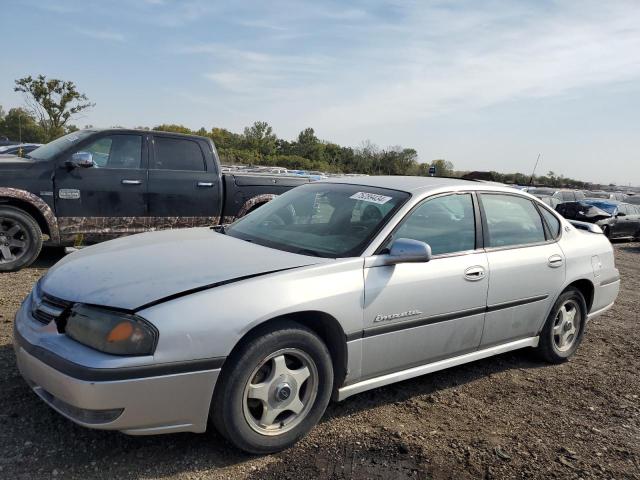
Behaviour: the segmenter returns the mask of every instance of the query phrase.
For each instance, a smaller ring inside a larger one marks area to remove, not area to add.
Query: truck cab
[[[126,235],[159,229],[204,226],[230,222],[256,208],[283,192],[310,179],[268,175],[222,174],[215,146],[209,138],[172,133],[141,130],[110,129],[106,130],[84,130],[68,134],[31,152],[27,158],[7,157],[0,162],[0,271],[16,270],[30,264],[37,256],[43,243],[64,246],[82,246]]]

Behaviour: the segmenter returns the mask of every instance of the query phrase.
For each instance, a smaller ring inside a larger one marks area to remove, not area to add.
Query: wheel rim
[[[556,316],[553,329],[553,339],[555,347],[558,351],[563,352],[570,350],[574,345],[578,337],[582,316],[580,308],[577,302],[573,300],[567,300],[560,308]]]
[[[28,246],[28,240],[27,233],[23,225],[18,221],[8,218],[0,218],[0,264],[14,262],[20,259],[27,252]]]
[[[287,348],[275,352],[264,359],[252,373],[244,389],[243,408],[245,418],[250,427],[255,431],[263,435],[279,435],[291,430],[301,423],[308,414],[316,399],[318,390],[318,371],[315,363],[308,354],[299,349]]]

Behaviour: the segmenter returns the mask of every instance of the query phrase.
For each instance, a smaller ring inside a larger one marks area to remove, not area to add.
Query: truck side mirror
[[[71,159],[66,161],[66,166],[73,168],[89,168],[95,166],[91,152],[82,151],[72,154]]]
[[[389,265],[393,265],[401,263],[422,263],[429,262],[432,257],[431,247],[427,243],[416,240],[404,238],[397,238],[392,244],[389,253],[385,259],[385,264]]]

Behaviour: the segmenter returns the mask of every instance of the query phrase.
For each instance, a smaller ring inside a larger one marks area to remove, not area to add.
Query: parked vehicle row
[[[619,279],[610,242],[599,231],[583,223],[572,224],[532,196],[486,183],[422,177],[351,177],[312,183],[293,189],[224,229],[199,228],[149,233],[122,238],[83,249],[64,258],[39,281],[16,315],[14,341],[19,371],[43,402],[79,425],[140,435],[187,431],[203,432],[209,423],[239,448],[256,454],[282,450],[299,440],[320,420],[330,399],[342,400],[363,391],[520,348],[533,348],[546,361],[559,364],[572,356],[581,343],[587,322],[610,308],[618,295]]]
[[[593,223],[601,227],[605,235],[611,239],[627,239],[632,240],[640,237],[640,206],[638,206],[613,200],[593,199],[587,199],[577,202],[568,202],[560,204],[555,209],[567,219],[582,221]]]
[[[29,154],[34,150],[43,145],[41,144],[28,143],[24,144],[20,144],[12,145],[0,146],[0,161],[8,159],[3,155],[16,155],[20,157],[23,157]]]
[[[291,188],[311,181],[309,177],[234,173],[222,174],[215,146],[209,138],[153,131],[111,129],[77,131],[33,150],[24,158],[6,155],[0,162],[0,271],[18,270],[34,261],[43,245],[43,234],[48,245],[73,246],[86,245],[122,236],[152,230],[225,224],[242,216]]]

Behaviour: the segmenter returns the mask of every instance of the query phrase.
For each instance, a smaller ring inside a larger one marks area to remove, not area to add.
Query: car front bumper
[[[19,371],[32,389],[42,400],[59,413],[78,424],[86,427],[109,430],[118,430],[128,434],[141,435],[180,432],[205,432],[212,394],[220,369],[214,369],[105,381],[86,380],[69,375],[51,366],[47,358],[53,354],[30,342],[20,333],[20,323],[34,321],[23,306],[17,314],[14,332],[14,347]],[[82,372],[83,367],[75,364],[75,371]],[[95,369],[86,368],[87,372],[95,372]]]

